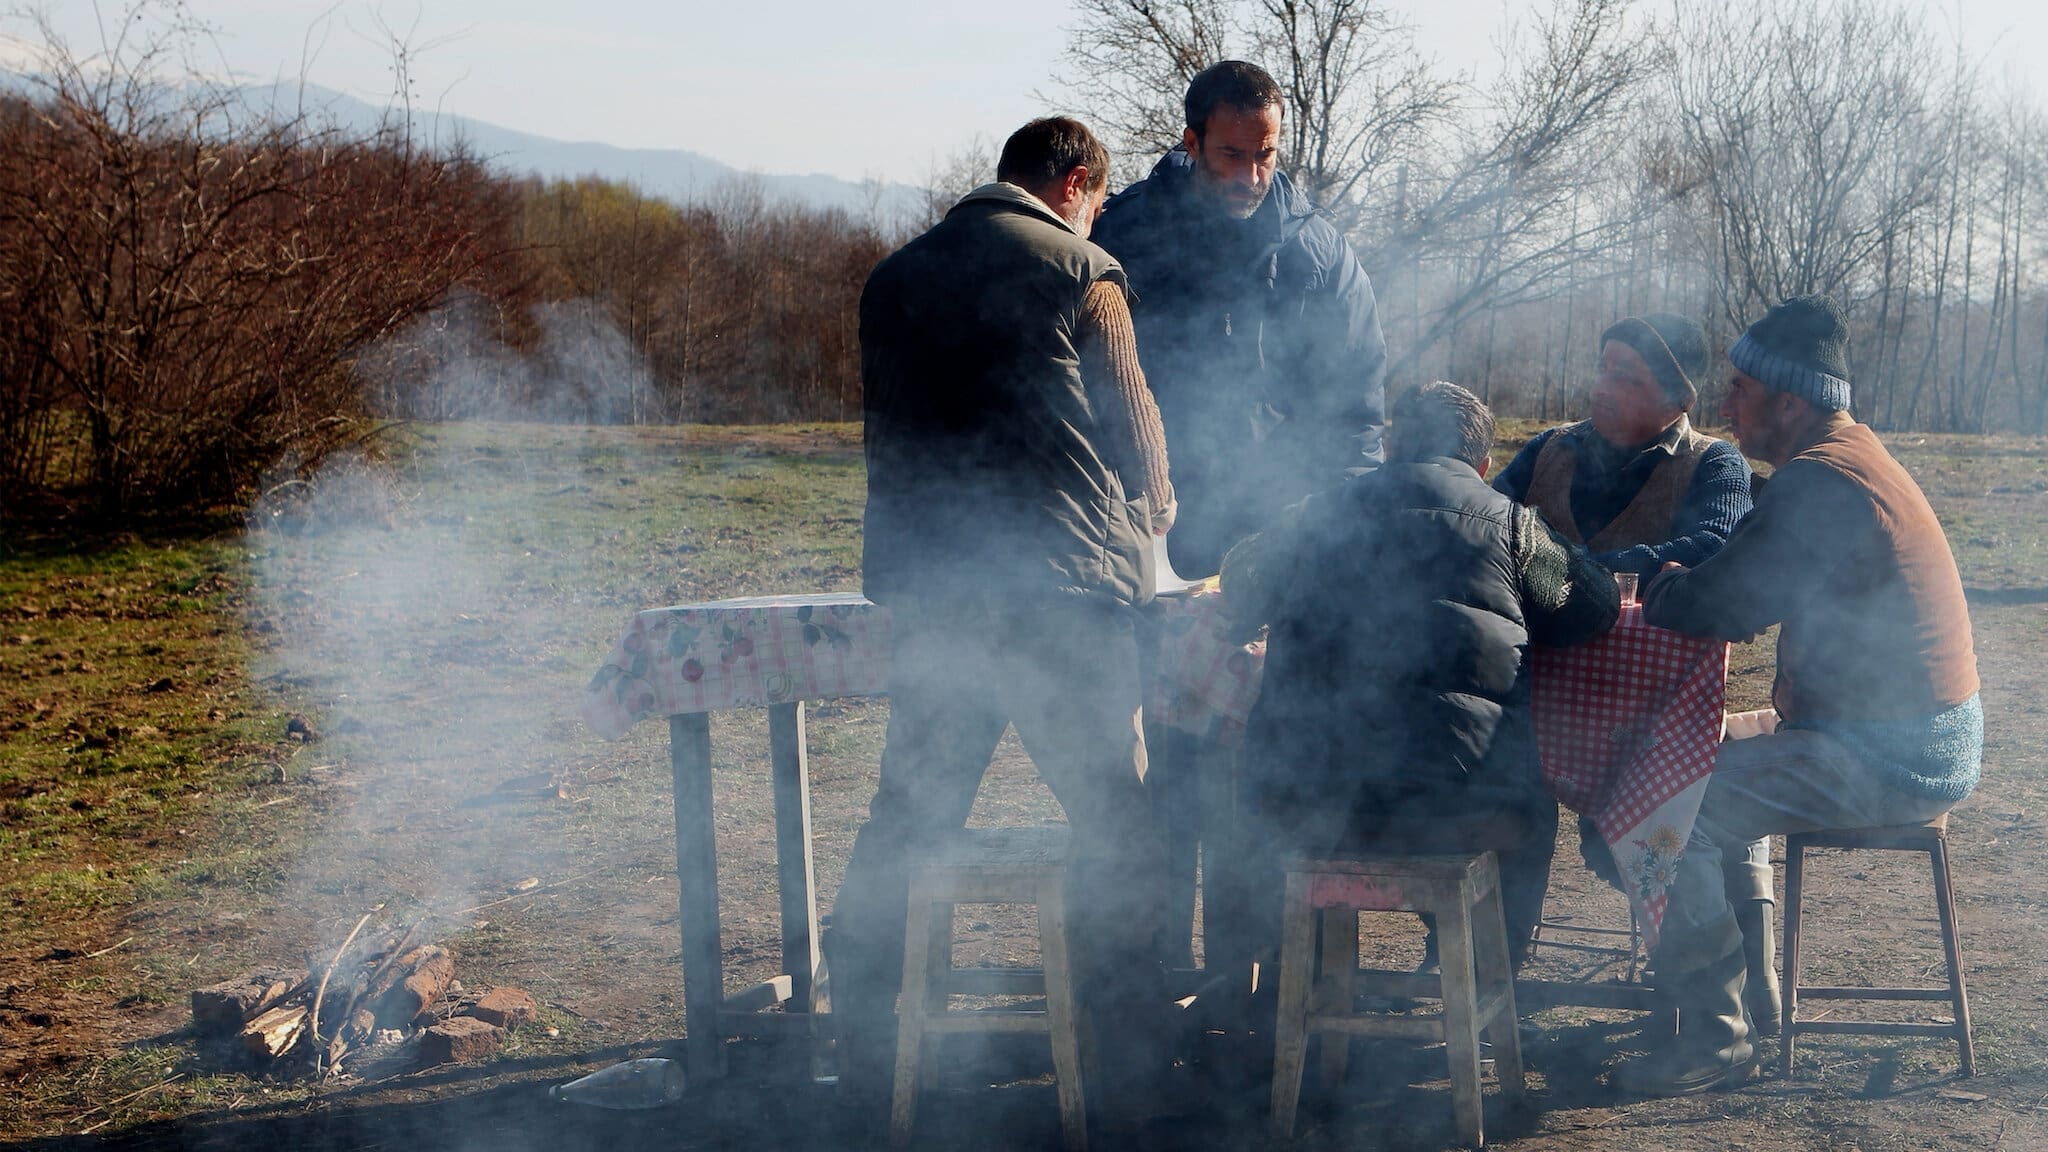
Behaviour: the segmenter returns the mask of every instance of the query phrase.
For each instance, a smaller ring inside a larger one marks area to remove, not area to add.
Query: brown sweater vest
[[[1680,416],[1675,451],[1653,470],[1636,497],[1589,541],[1585,539],[1571,511],[1571,489],[1578,458],[1569,441],[1576,435],[1595,435],[1588,420],[1552,436],[1540,450],[1524,503],[1536,509],[1560,535],[1597,553],[1615,551],[1640,545],[1660,545],[1671,540],[1674,520],[1700,462],[1713,440],[1692,430],[1684,417]]]
[[[1784,623],[1779,648],[1778,711],[1787,718],[1901,720],[1927,716],[1962,702],[1978,690],[1970,621],[1958,570],[1940,524],[1922,492],[1867,426],[1842,417],[1829,426],[1818,441],[1795,455],[1786,467],[1808,462],[1824,466],[1849,479],[1873,501],[1877,530],[1868,547],[1843,562],[1802,613]]]

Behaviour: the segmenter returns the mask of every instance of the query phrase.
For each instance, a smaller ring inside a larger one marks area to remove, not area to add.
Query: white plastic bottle
[[[685,1083],[683,1069],[673,1061],[660,1058],[644,1058],[619,1063],[564,1084],[550,1087],[550,1099],[585,1105],[623,1110],[655,1108],[680,1101],[684,1093]]]

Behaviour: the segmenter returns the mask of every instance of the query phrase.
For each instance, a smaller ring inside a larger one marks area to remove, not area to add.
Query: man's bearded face
[[[1196,183],[1228,217],[1247,220],[1256,212],[1269,192],[1277,161],[1282,119],[1279,105],[1267,105],[1252,112],[1221,104],[1210,113],[1204,133],[1198,136],[1191,127],[1184,133],[1184,146],[1194,162]]]
[[[1090,236],[1093,224],[1100,215],[1107,196],[1107,181],[1103,185],[1082,194],[1065,216],[1067,221],[1081,238],[1085,239]]]
[[[1720,416],[1734,431],[1740,448],[1747,457],[1777,466],[1791,457],[1803,419],[1811,413],[1787,394],[1772,391],[1762,383],[1738,371],[1731,371],[1727,391],[1720,409]]]

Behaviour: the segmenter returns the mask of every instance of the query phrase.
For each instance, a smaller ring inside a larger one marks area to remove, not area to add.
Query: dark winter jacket
[[[1145,178],[1109,200],[1092,236],[1122,264],[1130,280],[1140,359],[1158,402],[1173,458],[1179,517],[1168,541],[1177,571],[1196,577],[1216,571],[1224,551],[1310,492],[1338,484],[1351,468],[1378,463],[1384,414],[1383,382],[1387,358],[1371,285],[1346,239],[1283,174],[1275,173],[1269,196],[1249,221],[1230,221],[1201,197],[1187,153],[1176,148]]]
[[[1151,586],[1150,513],[1144,500],[1129,501],[1095,439],[1099,419],[1083,386],[1076,346],[1077,324],[1086,290],[1099,279],[1123,279],[1117,262],[1020,187],[993,183],[966,196],[939,224],[880,262],[864,288],[860,308],[868,489],[863,541],[864,591],[879,604],[933,596],[991,597],[1007,603],[1082,594],[1133,604],[1148,598]]]
[[[1529,709],[1528,647],[1582,644],[1612,628],[1620,607],[1613,581],[1585,550],[1560,539],[1537,515],[1489,488],[1472,467],[1455,459],[1391,463],[1312,499],[1280,525],[1232,553],[1222,588],[1232,615],[1271,624],[1263,683],[1246,732],[1244,777],[1258,783],[1250,805],[1307,851],[1377,838],[1406,821],[1440,819],[1484,806],[1511,810],[1548,802],[1536,765]]]

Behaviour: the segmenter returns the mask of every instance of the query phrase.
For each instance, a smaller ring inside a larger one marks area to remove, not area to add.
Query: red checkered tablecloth
[[[1535,650],[1532,676],[1534,725],[1544,776],[1560,802],[1591,818],[1612,850],[1653,943],[1664,908],[1665,892],[1692,826],[1721,740],[1728,648],[1724,642],[1684,636],[1643,623],[1640,606],[1630,605],[1610,635],[1578,648]]]
[[[579,709],[584,720],[599,736],[613,740],[644,718],[886,692],[893,639],[888,611],[852,593],[743,598],[637,612],[585,689]],[[1171,725],[1234,744],[1240,737],[1259,686],[1264,645],[1232,643],[1219,614],[1220,595],[1208,594],[1166,596],[1155,603],[1161,640],[1157,674],[1147,690],[1147,708]]]
[[[1265,655],[1265,640],[1234,641],[1231,624],[1222,614],[1223,597],[1214,590],[1159,598],[1158,674],[1149,684],[1145,705],[1148,718],[1234,747],[1241,741],[1249,713],[1259,693]]]

